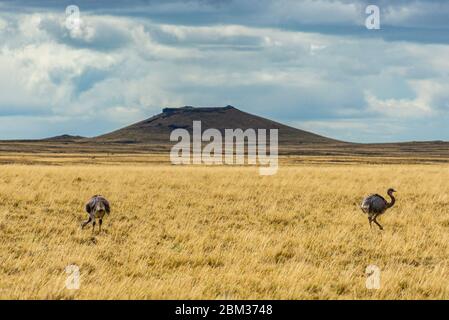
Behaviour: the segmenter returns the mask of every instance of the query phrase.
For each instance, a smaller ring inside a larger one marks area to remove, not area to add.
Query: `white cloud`
[[[384,9],[382,18],[388,25],[407,27],[416,27],[420,26],[429,27],[436,21],[432,21],[432,16],[437,22],[439,17],[444,16],[446,17],[449,12],[449,7],[446,1],[442,2],[434,1],[416,1],[411,5],[407,0],[406,2],[398,3],[391,2],[382,6]]]
[[[407,118],[414,117],[433,116],[442,111],[440,106],[435,103],[438,98],[448,92],[449,86],[430,80],[411,80],[410,85],[416,93],[416,97],[413,99],[380,99],[368,91],[365,92],[365,96],[368,110],[376,113],[380,113],[387,116]]]
[[[8,24],[6,20],[0,18],[0,32],[2,32],[6,30],[8,26]]]
[[[0,115],[27,117],[37,116],[60,119],[67,126],[80,120],[88,121],[102,115],[105,120],[104,130],[110,130],[156,113],[164,106],[199,105],[221,106],[231,104],[250,112],[300,124],[313,131],[325,130],[347,138],[349,130],[365,138],[389,122],[414,117],[435,117],[449,109],[447,90],[449,67],[449,45],[427,45],[399,42],[387,42],[377,38],[360,38],[283,30],[274,28],[230,24],[199,26],[161,24],[148,20],[125,17],[82,15],[83,24],[77,34],[65,28],[64,21],[65,15],[52,13],[40,14],[14,14],[0,21]],[[291,3],[284,7],[276,7],[279,12],[291,8],[291,14],[322,16],[328,11],[319,12],[325,1],[306,1],[300,4]],[[333,18],[336,23],[347,18],[357,24],[357,5],[345,7],[339,1],[329,6],[339,13]],[[356,120],[366,113],[372,114],[376,119],[368,129]],[[78,134],[88,134],[80,127]]]

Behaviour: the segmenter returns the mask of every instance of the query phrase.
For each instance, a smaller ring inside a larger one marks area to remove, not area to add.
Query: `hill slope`
[[[67,134],[63,134],[63,135],[56,136],[43,139],[41,140],[44,141],[66,142],[70,142],[79,141],[85,139],[85,137],[76,135],[76,136],[71,135]]]
[[[223,133],[225,129],[272,129],[277,128],[279,132],[279,154],[286,155],[319,156],[326,157],[335,162],[331,157],[389,157],[392,162],[396,158],[420,159],[419,162],[440,162],[447,163],[449,159],[449,142],[435,141],[367,144],[343,142],[291,127],[257,116],[241,111],[231,106],[219,108],[196,108],[192,107],[172,108],[164,108],[161,113],[148,119],[100,136],[91,138],[85,138],[78,136],[65,135],[39,140],[8,140],[0,141],[0,151],[6,153],[23,152],[34,153],[70,153],[77,154],[112,153],[130,154],[167,153],[174,144],[169,138],[171,132],[177,128],[184,128],[191,132],[194,120],[200,120],[202,124],[202,131],[212,127],[218,129]],[[0,163],[17,162],[6,155]]]
[[[241,111],[231,106],[219,108],[198,108],[186,106],[181,108],[164,108],[163,112],[148,119],[109,133],[93,138],[94,141],[103,142],[130,143],[170,143],[169,138],[171,131],[177,128],[184,128],[191,132],[193,121],[200,120],[203,131],[209,128],[215,128],[224,133],[224,129],[234,129],[238,128],[245,130],[249,128],[258,129],[279,129],[279,144],[326,143],[336,143],[337,141],[329,138],[294,128],[260,117]]]

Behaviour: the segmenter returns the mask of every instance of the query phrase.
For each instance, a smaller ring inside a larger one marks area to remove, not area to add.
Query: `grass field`
[[[293,164],[282,166],[275,176],[259,176],[256,167],[183,167],[154,163],[75,164],[70,161],[57,165],[26,165],[8,164],[0,166],[0,299],[110,299],[114,298],[161,299],[352,299],[449,299],[449,166],[440,164],[429,165],[403,164],[376,165],[362,164],[331,165],[321,164]],[[370,229],[367,220],[358,207],[361,198],[370,193],[384,193],[389,186],[397,190],[397,204],[379,220],[386,230]],[[103,233],[92,235],[90,227],[80,230],[80,222],[85,219],[84,202],[96,193],[104,194],[112,203],[112,214],[105,219]],[[65,287],[66,265],[79,265],[81,276],[80,290],[70,290]],[[381,286],[379,290],[368,290],[365,286],[367,265],[376,264],[381,270]]]

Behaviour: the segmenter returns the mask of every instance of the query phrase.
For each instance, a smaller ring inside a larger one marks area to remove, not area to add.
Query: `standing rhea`
[[[396,200],[393,194],[395,190],[391,188],[387,192],[388,196],[391,198],[391,202],[387,202],[383,197],[377,194],[370,195],[363,200],[361,204],[361,208],[364,213],[368,214],[368,218],[370,226],[373,221],[382,231],[383,227],[376,221],[377,217],[383,214],[386,210],[390,208],[394,205]]]
[[[105,214],[110,214],[110,205],[107,199],[100,195],[94,195],[86,204],[85,209],[89,216],[87,221],[85,221],[81,224],[82,230],[88,223],[92,222],[93,227],[92,228],[92,232],[93,234],[96,223],[96,219],[99,218],[99,232],[101,232],[102,220]]]

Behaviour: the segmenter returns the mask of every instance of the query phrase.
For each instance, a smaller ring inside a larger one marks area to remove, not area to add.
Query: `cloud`
[[[25,2],[29,10],[17,11],[12,2],[0,17],[0,119],[11,119],[28,126],[26,132],[21,125],[0,129],[0,138],[23,137],[40,137],[65,133],[93,136],[154,115],[163,107],[188,105],[217,106],[233,105],[247,111],[342,139],[371,142],[376,131],[389,132],[374,138],[389,140],[394,138],[407,139],[418,135],[421,140],[438,135],[432,127],[423,127],[418,120],[423,118],[439,127],[440,138],[449,139],[449,129],[439,121],[448,115],[449,47],[448,43],[428,44],[418,39],[411,41],[397,41],[384,34],[364,37],[362,33],[341,33],[346,28],[363,28],[363,1],[263,1],[188,1],[150,2],[144,6],[139,2],[125,7],[113,1],[108,7],[83,1],[79,2],[82,22],[78,30],[66,29],[65,11],[51,2]],[[393,4],[380,1],[385,17],[385,23],[403,28],[417,15],[414,3],[409,12],[402,12],[403,0]],[[429,5],[417,0],[416,6],[424,6],[429,14],[439,6],[445,11],[446,4],[434,1]],[[442,27],[437,22],[430,27]]]
[[[403,118],[416,117],[430,116],[434,113],[430,105],[429,106],[428,96],[421,96],[414,99],[379,99],[371,93],[367,91],[365,95],[368,107],[368,111],[376,113],[380,113],[388,116],[403,117]]]
[[[305,0],[301,1],[291,0],[245,0],[241,1],[231,0],[155,0],[143,2],[139,0],[123,1],[100,1],[78,0],[77,4],[81,11],[81,16],[86,14],[118,16],[135,18],[150,19],[158,23],[195,26],[202,25],[242,25],[254,27],[275,28],[290,30],[306,31],[330,34],[350,34],[361,37],[377,37],[389,40],[403,40],[430,43],[449,43],[447,17],[449,13],[449,3],[444,0],[417,0],[413,1],[401,0],[397,1],[379,0]],[[57,13],[61,16],[65,15],[65,7],[59,2],[49,1],[19,0],[4,3],[0,6],[3,12],[36,12],[40,11]],[[378,5],[381,13],[381,24],[382,32],[368,32],[364,27],[366,17],[365,7],[373,4]]]

